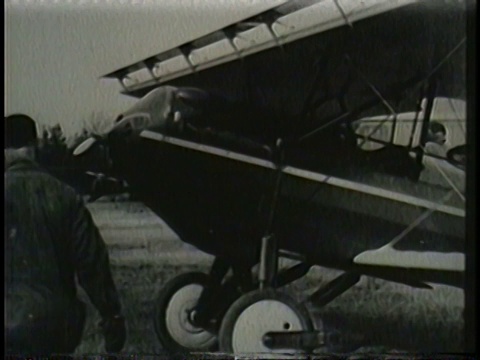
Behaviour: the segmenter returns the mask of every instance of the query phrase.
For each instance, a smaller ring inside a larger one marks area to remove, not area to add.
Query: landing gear
[[[183,274],[169,281],[162,289],[156,303],[154,325],[159,340],[165,349],[171,353],[208,352],[216,350],[218,344],[217,336],[223,316],[233,302],[243,294],[253,289],[250,271],[244,268],[230,265],[218,257],[214,262],[209,274],[195,272]],[[231,268],[233,276],[225,279],[227,273]]]
[[[227,353],[244,354],[278,352],[299,352],[297,347],[276,347],[269,337],[269,333],[280,333],[284,334],[300,332],[311,332],[313,328],[311,319],[306,309],[288,296],[273,290],[257,290],[240,297],[230,308],[224,316],[219,335],[220,351]]]
[[[219,333],[219,347],[221,352],[238,354],[271,353],[300,353],[307,350],[302,344],[304,334],[311,334],[314,330],[312,321],[306,308],[285,294],[280,292],[276,289],[293,281],[304,275],[310,267],[304,264],[297,265],[283,272],[278,273],[278,260],[279,254],[276,240],[274,236],[266,236],[262,240],[257,289],[242,296],[236,301],[232,305],[224,315]],[[300,337],[291,337],[292,334],[301,335]]]
[[[197,313],[195,307],[204,289],[210,286],[210,279],[208,275],[203,273],[187,273],[179,276],[168,282],[161,292],[156,304],[154,323],[156,332],[159,339],[167,351],[174,353],[184,353],[192,351],[213,351],[217,345],[217,335],[206,326],[199,326],[196,322],[196,317]]]
[[[274,278],[268,272],[274,268],[264,267],[258,281],[252,281],[250,271],[229,266],[220,260],[216,260],[209,274],[199,273],[187,273],[172,279],[162,290],[156,304],[155,329],[159,339],[165,349],[171,353],[210,352],[218,350],[225,353],[249,354],[256,353],[297,353],[308,352],[339,341],[334,339],[322,329],[315,329],[311,318],[304,304],[298,302],[277,289],[305,275],[310,266],[302,263],[280,272]],[[325,285],[309,297],[306,301],[315,303],[316,306],[324,306],[356,284],[360,278],[359,274],[345,273]],[[227,271],[233,269],[233,276],[226,277]],[[275,280],[273,285],[267,279]]]
[[[290,297],[271,287],[263,290],[256,290],[242,296],[231,306],[224,316],[219,333],[219,348],[221,352],[240,354],[265,353],[308,353],[326,346],[343,346],[344,340],[339,337],[337,333],[330,333],[323,329],[315,329],[312,319],[303,302],[299,303]],[[344,273],[323,286],[309,297],[305,302],[313,302],[317,306],[324,306],[349,289],[359,281],[360,277],[357,273]],[[357,337],[353,336],[353,340],[358,341]]]

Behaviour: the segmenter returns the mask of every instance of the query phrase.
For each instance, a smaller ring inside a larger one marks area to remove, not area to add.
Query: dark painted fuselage
[[[142,137],[126,138],[119,137],[110,142],[112,159],[116,172],[128,181],[136,196],[156,213],[185,241],[208,253],[222,257],[230,262],[252,265],[259,260],[260,239],[266,234],[277,172],[274,170]],[[271,230],[279,240],[281,248],[301,254],[311,263],[333,268],[346,269],[353,267],[353,257],[366,250],[377,248],[388,243],[426,210],[399,201],[385,199],[289,175],[283,175],[280,194],[274,213],[274,223]],[[464,240],[463,219],[438,212],[429,221],[410,232],[400,244],[398,249],[447,252],[464,252]]]

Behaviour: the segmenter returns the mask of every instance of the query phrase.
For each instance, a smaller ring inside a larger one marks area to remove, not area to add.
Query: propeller
[[[119,181],[119,179],[112,177],[110,177],[102,173],[98,173],[90,171],[86,171],[85,173],[90,176],[94,177],[98,180],[106,181],[117,182]]]
[[[74,156],[78,156],[84,153],[90,149],[99,139],[95,137],[89,137],[80,144],[74,149],[73,154]]]
[[[447,152],[447,160],[453,165],[460,169],[465,170],[466,166],[466,145],[461,145],[455,147],[451,149]]]
[[[208,100],[209,98],[209,93],[203,90],[195,88],[179,88],[175,94],[176,98],[188,104],[192,105],[204,102]]]
[[[203,90],[195,88],[182,88],[177,90],[175,94],[176,98],[190,104],[196,104],[204,102],[209,98],[209,94]],[[151,115],[147,112],[135,112],[135,113],[125,116],[123,114],[118,116],[113,127],[110,131],[111,132],[121,129],[127,126],[139,127],[135,123],[135,119],[142,118],[146,119],[145,123],[151,122]],[[91,136],[78,145],[73,152],[73,156],[78,156],[83,154],[88,151],[91,147],[99,141],[103,140],[103,137],[97,136]],[[179,111],[175,111],[173,115],[173,123],[182,126],[183,114]]]
[[[182,119],[182,115],[180,111],[175,111],[174,116],[174,118],[173,122],[176,123],[180,122]]]
[[[97,142],[105,139],[106,135],[102,136],[95,135],[90,137],[85,140],[74,149],[73,154],[74,156],[78,156],[84,153],[90,149]],[[115,125],[112,127],[108,133],[110,133],[129,125],[131,122],[132,118],[141,117],[146,117],[150,118],[149,114],[143,113],[136,113],[128,116],[119,115],[115,121]]]

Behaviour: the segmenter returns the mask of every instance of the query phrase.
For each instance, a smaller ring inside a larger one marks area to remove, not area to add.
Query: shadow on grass
[[[464,352],[463,292],[453,288],[441,287],[431,290],[419,290],[397,285],[386,284],[377,289],[368,289],[358,286],[347,292],[323,308],[315,309],[312,313],[320,317],[327,331],[337,331],[340,335],[339,349],[350,351],[363,347],[378,348],[381,353],[388,349],[394,349],[416,353],[459,353]]]

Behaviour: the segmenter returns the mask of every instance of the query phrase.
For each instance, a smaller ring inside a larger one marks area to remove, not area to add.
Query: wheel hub
[[[215,341],[216,336],[205,329],[199,326],[195,322],[195,317],[199,314],[194,310],[203,287],[197,284],[192,284],[178,290],[171,299],[165,313],[165,320],[167,329],[173,339],[179,344],[187,348],[195,349],[205,347],[205,345]]]
[[[266,334],[272,332],[303,331],[302,322],[298,315],[287,305],[275,300],[263,300],[251,305],[242,312],[237,321],[234,328],[232,340],[233,349],[237,353],[270,352],[273,351],[262,342]],[[295,349],[277,349],[280,351],[295,351]]]

